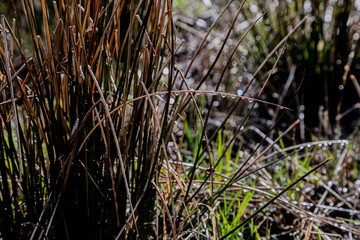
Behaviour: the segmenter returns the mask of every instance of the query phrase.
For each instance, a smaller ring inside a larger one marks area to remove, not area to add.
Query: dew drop
[[[239,96],[243,96],[243,91],[241,90],[237,90],[237,95]]]
[[[164,76],[165,75],[168,75],[169,74],[169,70],[166,66],[163,71]]]

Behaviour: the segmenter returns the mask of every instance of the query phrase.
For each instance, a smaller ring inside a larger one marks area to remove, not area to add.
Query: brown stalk
[[[8,84],[10,88],[10,94],[14,113],[17,142],[18,149],[19,163],[19,181],[22,182],[22,178],[23,162],[22,156],[21,141],[19,129],[20,128],[18,120],[18,116],[14,95],[13,83],[12,80],[9,60],[9,55],[7,43],[7,39],[5,23],[5,19],[4,15],[1,16],[2,28],[2,35],[4,47],[6,69],[6,74],[8,82]]]
[[[174,223],[173,222],[171,215],[164,198],[163,199],[163,195],[162,193],[155,183],[153,181],[152,184],[157,192],[159,197],[160,198],[163,205],[164,210],[165,209],[169,219],[170,225],[171,225],[174,236],[174,239],[176,239],[176,227]],[[164,226],[166,226],[165,223]]]
[[[131,213],[133,217],[134,224],[137,234],[139,234],[138,228],[136,223],[136,219],[134,211],[131,200],[131,195],[128,184],[127,179],[126,173],[123,160],[121,154],[121,152],[119,144],[117,140],[114,140],[120,164],[122,174],[127,194],[129,198],[129,202]],[[101,100],[104,106],[105,113],[113,135],[114,139],[117,139],[117,137],[115,129],[110,113],[108,106],[102,92],[102,90],[98,83],[98,82],[92,70],[91,69],[90,65],[88,65],[88,70],[99,92]],[[114,199],[116,211],[117,221],[118,225],[120,224],[118,212],[117,195],[115,189],[115,183],[114,179],[112,166],[108,166],[110,167],[110,172],[112,180]]]
[[[41,0],[41,2],[43,13],[45,28],[48,52],[47,50],[47,56],[50,61],[51,75],[54,79],[55,81],[55,67],[53,59],[52,46],[51,42],[49,25],[47,15],[47,10],[45,0]],[[59,98],[57,89],[56,84],[53,84],[53,85],[55,89],[55,94],[57,101],[61,100]]]

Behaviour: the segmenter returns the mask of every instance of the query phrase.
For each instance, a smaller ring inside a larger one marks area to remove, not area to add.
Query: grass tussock
[[[278,109],[281,117],[290,108],[260,99],[269,79],[285,49],[284,44],[306,21],[306,17],[299,19],[288,32],[267,54],[241,93],[225,91],[223,85],[233,58],[245,38],[263,16],[255,17],[232,48],[227,44],[244,9],[245,1],[225,5],[192,53],[186,67],[180,66],[176,60],[183,43],[177,36],[178,32],[171,1],[119,1],[71,1],[63,0],[50,3],[44,0],[37,2],[22,0],[20,11],[14,6],[17,18],[10,22],[1,16],[0,57],[1,89],[0,118],[1,122],[0,143],[0,237],[6,239],[151,239],[155,238],[188,239],[242,239],[249,236],[272,235],[270,204],[280,201],[296,220],[304,216],[314,218],[314,214],[293,204],[305,195],[290,189],[294,187],[302,190],[304,177],[311,176],[310,185],[315,188],[319,169],[331,159],[339,160],[329,150],[340,151],[348,141],[320,142],[296,144],[286,148],[283,139],[296,128],[300,121],[296,120],[283,132],[277,133],[272,141],[269,137],[276,124],[265,135],[258,128],[247,126],[252,111],[261,103]],[[224,14],[235,6],[235,10],[215,55],[196,81],[189,81],[191,69],[199,63],[197,59],[207,48],[207,39]],[[275,58],[267,78],[258,89],[249,90],[257,75],[265,67],[268,60]],[[231,101],[232,107],[214,125],[212,120],[221,99]],[[305,226],[314,225],[313,220],[298,227],[301,237],[309,234]],[[320,219],[316,224],[335,225],[334,219]],[[267,167],[285,166],[281,176]],[[354,235],[359,233],[349,222],[345,225]],[[238,116],[233,117],[240,107],[245,110]],[[281,231],[278,223],[275,231]]]

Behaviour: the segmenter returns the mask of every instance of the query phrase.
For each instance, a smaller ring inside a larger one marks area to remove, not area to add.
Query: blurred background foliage
[[[326,1],[312,0],[280,0],[272,1],[252,0],[246,1],[244,9],[234,29],[234,34],[225,48],[224,55],[229,54],[231,46],[235,46],[238,40],[255,19],[264,14],[262,18],[249,33],[233,59],[232,66],[228,71],[228,79],[224,81],[223,88],[233,92],[241,91],[251,78],[256,68],[266,57],[271,49],[277,45],[303,17],[308,16],[304,27],[300,28],[288,39],[285,50],[276,67],[262,96],[265,99],[281,103],[287,103],[294,100],[290,106],[297,114],[290,112],[286,115],[292,123],[298,116],[302,121],[301,140],[310,139],[310,134],[304,134],[312,132],[328,138],[346,136],[354,129],[360,112],[357,105],[360,95],[349,78],[352,73],[356,78],[360,78],[360,51],[358,46],[359,42],[360,26],[359,20],[360,12],[360,0]],[[228,2],[207,0],[197,1],[187,1],[175,0],[175,4],[178,18],[175,22],[186,41],[187,46],[183,51],[194,51],[194,47],[211,24],[215,20],[216,14]],[[196,81],[197,76],[214,58],[210,50],[219,50],[221,40],[225,35],[225,30],[231,23],[230,19],[237,10],[234,3],[230,8],[230,14],[224,16],[221,22],[211,34],[207,44],[208,51],[202,57],[200,65],[194,66],[192,75]],[[255,85],[252,89],[257,89],[256,84],[262,85],[265,81],[276,60],[277,56],[273,56],[257,77]],[[260,109],[253,114],[269,115],[272,121],[263,122],[259,125],[271,126],[277,117],[277,109]],[[293,99],[299,87],[299,94]],[[249,95],[256,95],[250,90]],[[349,114],[342,116],[348,110]],[[213,78],[217,77],[215,72]]]

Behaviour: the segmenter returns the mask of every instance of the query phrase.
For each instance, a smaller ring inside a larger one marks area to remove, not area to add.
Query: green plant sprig
[[[262,207],[257,210],[247,218],[244,221],[229,232],[220,238],[218,239],[221,240],[222,240],[229,236],[236,231],[245,225],[259,213],[271,204],[276,200],[290,189],[301,181],[305,178],[312,173],[331,160],[333,159],[331,158],[329,158],[320,163],[312,169],[292,183],[284,189],[269,201],[262,206]]]

